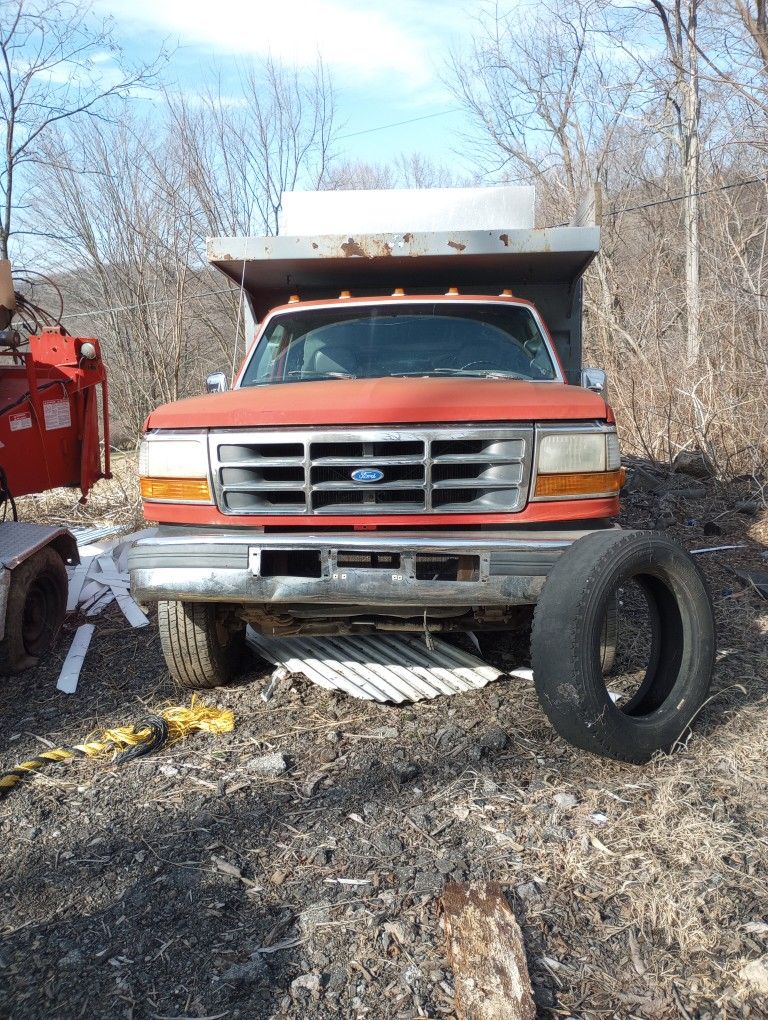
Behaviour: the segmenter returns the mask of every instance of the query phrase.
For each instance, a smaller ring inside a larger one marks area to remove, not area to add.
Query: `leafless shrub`
[[[168,94],[169,127],[176,141],[175,154],[206,233],[215,236],[276,233],[283,192],[301,185],[310,188],[322,187],[328,173],[335,128],[335,93],[330,77],[321,61],[307,77],[268,58],[263,64],[250,66],[241,76],[240,93],[235,99],[223,100],[218,89],[209,87],[192,104],[182,96]]]

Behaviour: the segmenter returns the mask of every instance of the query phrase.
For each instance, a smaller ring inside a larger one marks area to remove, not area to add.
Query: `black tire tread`
[[[52,622],[50,642],[47,651],[53,646],[65,617],[68,589],[68,578],[64,561],[59,553],[50,545],[38,550],[12,571],[5,615],[5,635],[0,644],[0,675],[8,675],[35,666],[41,657],[27,655],[21,634],[23,614],[27,593],[33,581],[42,572],[47,571],[53,574],[59,593],[60,608],[57,619]]]
[[[646,544],[650,556],[652,547],[658,552],[662,549],[689,570],[689,579],[695,589],[694,598],[702,617],[702,646],[701,673],[707,675],[707,684],[701,684],[695,700],[685,706],[686,718],[680,720],[679,736],[705,699],[714,661],[715,638],[710,596],[704,577],[695,561],[671,537],[652,532],[618,530],[589,535],[574,544],[552,571],[534,612],[531,649],[534,678],[542,707],[556,730],[572,744],[610,759],[641,764],[651,757],[644,749],[616,739],[609,726],[588,724],[603,709],[583,691],[582,671],[588,668],[589,649],[582,628],[593,593],[593,581],[620,566]],[[585,696],[581,704],[563,707],[561,693],[569,684]],[[556,621],[558,640],[552,640],[550,632]]]
[[[158,625],[163,653],[171,676],[179,686],[188,689],[209,689],[230,683],[237,673],[236,634],[228,646],[223,646],[219,641],[215,616],[215,606],[205,603],[161,600],[158,604]]]

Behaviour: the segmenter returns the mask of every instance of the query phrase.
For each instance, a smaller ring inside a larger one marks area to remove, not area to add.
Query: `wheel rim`
[[[47,650],[57,626],[59,602],[56,587],[52,579],[44,575],[37,578],[30,587],[25,602],[22,620],[22,641],[27,655],[39,656]]]

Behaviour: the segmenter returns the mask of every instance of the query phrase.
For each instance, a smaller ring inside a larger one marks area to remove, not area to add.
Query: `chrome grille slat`
[[[443,481],[433,482],[432,487],[432,491],[463,489],[469,488],[488,489],[519,489],[519,483],[507,481],[485,481],[477,479],[468,478]]]
[[[343,432],[334,429],[224,430],[209,433],[212,472],[217,503],[224,514],[251,515],[371,515],[477,513],[516,513],[526,506],[531,469],[533,428],[531,424],[517,425],[352,428]],[[372,482],[354,482],[350,474],[358,468],[378,468],[385,478]],[[296,471],[297,478],[269,478],[269,470]]]
[[[377,457],[375,458],[361,455],[360,457],[352,458],[353,457],[343,458],[314,459],[310,462],[312,467],[340,467],[351,468],[359,466],[361,461],[366,460],[375,460],[377,466],[404,466],[425,464],[424,457],[414,458],[391,458]]]
[[[242,483],[226,483],[226,490],[230,492],[244,492],[270,490],[279,491],[303,491],[303,483],[279,482],[265,482]]]
[[[486,455],[467,455],[456,454],[452,455],[447,455],[433,456],[431,461],[435,464],[472,463],[488,463],[490,458]],[[496,464],[520,463],[521,457],[493,457],[492,462]]]
[[[266,460],[252,459],[227,462],[227,467],[248,468],[260,469],[269,468],[292,467],[303,468],[304,464],[304,458],[278,459],[271,459]]]
[[[408,481],[399,481],[394,482],[375,484],[366,484],[364,489],[361,487],[353,487],[343,482],[331,482],[313,483],[312,488],[313,491],[332,491],[343,490],[366,492],[392,491],[400,489],[406,489],[415,490],[423,487]]]

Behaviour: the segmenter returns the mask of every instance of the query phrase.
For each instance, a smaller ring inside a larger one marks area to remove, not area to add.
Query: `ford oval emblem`
[[[384,476],[384,472],[376,468],[360,468],[351,472],[351,477],[354,482],[369,483],[379,482],[383,480]]]

